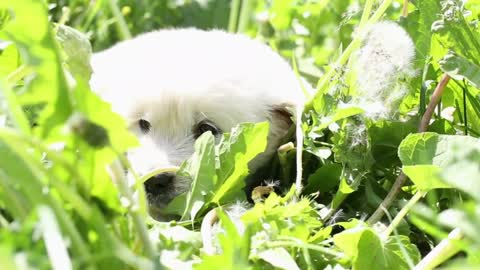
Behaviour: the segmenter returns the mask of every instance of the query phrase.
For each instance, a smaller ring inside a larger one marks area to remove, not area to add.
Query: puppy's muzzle
[[[183,177],[177,175],[173,172],[162,172],[151,177],[143,183],[144,185],[148,203],[149,213],[155,219],[161,221],[176,219],[178,218],[166,214],[164,211],[167,206],[174,198],[188,190],[189,186],[189,181]]]
[[[148,179],[144,184],[146,193],[149,194],[160,194],[164,192],[169,189],[169,186],[173,184],[175,178],[175,174],[170,172],[165,172],[156,175]]]

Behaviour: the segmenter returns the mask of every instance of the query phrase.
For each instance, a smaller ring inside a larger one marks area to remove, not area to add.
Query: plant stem
[[[335,257],[340,258],[344,257],[344,254],[339,252],[332,251],[331,249],[322,247],[317,245],[294,241],[271,241],[273,242],[266,243],[267,248],[288,247],[305,248],[318,251],[324,254],[330,255]]]
[[[214,255],[216,251],[216,249],[212,241],[214,236],[212,232],[212,226],[218,221],[217,208],[214,208],[209,211],[204,217],[201,224],[201,234],[203,245],[203,250],[206,254],[210,255]]]
[[[405,174],[401,172],[395,181],[392,187],[387,195],[380,205],[372,215],[366,222],[371,225],[379,221],[384,215],[384,211],[388,211],[388,209],[393,202],[397,195],[400,191],[407,178]],[[436,106],[438,103],[444,90],[450,79],[450,77],[446,74],[444,74],[440,82],[437,86],[433,93],[427,108],[421,120],[421,122],[418,128],[419,133],[426,131],[429,123],[431,119]]]
[[[240,0],[233,0],[231,3],[229,18],[228,29],[229,32],[233,33],[237,32],[238,20],[238,16],[240,8],[240,4],[241,4]]]
[[[366,24],[371,12],[374,1],[375,0],[367,0],[365,4],[365,5],[361,18],[359,25],[359,27],[363,27]]]
[[[462,239],[463,235],[462,231],[458,227],[449,233],[448,238],[443,240],[428,254],[415,266],[414,270],[428,270],[433,269],[450,258],[450,257],[460,251],[460,248],[457,242]]]
[[[408,202],[395,217],[387,228],[383,233],[383,237],[386,239],[393,231],[399,224],[412,208],[426,193],[422,191],[417,191],[414,195]]]
[[[295,182],[296,188],[296,197],[299,198],[301,194],[303,189],[302,178],[303,171],[302,162],[302,157],[303,149],[304,137],[302,126],[302,113],[304,109],[303,107],[297,107],[296,118],[296,141],[297,145],[296,150],[296,178]]]
[[[133,37],[132,36],[128,28],[128,26],[118,6],[118,4],[117,0],[108,0],[108,3],[110,7],[112,13],[116,20],[116,25],[119,32],[119,34],[122,40],[130,39]]]
[[[114,152],[116,153],[118,159],[123,167],[129,170],[133,177],[135,182],[134,185],[135,191],[136,189],[138,193],[137,202],[137,206],[136,210],[142,217],[146,217],[147,215],[147,211],[146,207],[147,203],[146,196],[144,188],[144,183],[146,180],[144,181],[141,179],[133,168],[130,162],[126,156],[121,153],[115,149],[114,148]]]
[[[147,228],[144,220],[139,213],[137,208],[133,206],[135,202],[133,196],[129,187],[121,165],[120,161],[116,160],[110,167],[111,171],[111,176],[115,181],[118,187],[121,194],[127,199],[130,204],[128,208],[130,214],[132,218],[133,223],[137,231],[138,235],[142,242],[147,256],[153,260],[157,260],[155,250],[152,244],[148,235]]]
[[[431,119],[436,106],[439,102],[444,90],[450,79],[450,77],[448,74],[444,74],[440,82],[437,86],[432,95],[428,106],[421,120],[418,130],[418,132],[423,132],[427,131],[428,126]]]
[[[464,84],[462,88],[463,100],[463,110],[464,128],[464,135],[468,135],[468,125],[467,112],[466,97],[467,87],[464,80]]]
[[[409,0],[404,0],[403,4],[402,15],[403,17],[407,17],[408,15],[408,8]]]
[[[243,0],[242,2],[240,14],[239,18],[237,31],[238,33],[242,33],[245,32],[248,26],[250,19],[250,12],[252,4],[250,0]]]
[[[12,72],[6,77],[6,82],[9,84],[15,84],[27,75],[34,71],[33,70],[32,68],[25,65],[22,65],[16,69]]]

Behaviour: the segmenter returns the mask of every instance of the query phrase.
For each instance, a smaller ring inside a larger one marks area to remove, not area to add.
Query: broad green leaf
[[[416,245],[411,242],[408,236],[402,235],[394,235],[389,237],[385,243],[385,248],[387,248],[407,262],[411,261],[410,262],[414,264],[418,263],[421,259],[421,255],[419,250]]]
[[[453,187],[459,189],[468,194],[478,202],[480,202],[480,156],[480,140],[469,137],[469,140],[461,140],[454,142],[448,150],[452,157],[446,164],[442,166],[441,178],[448,184]]]
[[[406,137],[401,143],[398,150],[398,154],[404,166],[409,165],[425,165],[432,164],[436,153],[438,141],[438,134],[434,133],[430,133],[426,132],[428,133],[411,134]]]
[[[457,54],[463,56],[477,65],[480,65],[480,51],[477,49],[480,48],[480,33],[470,25],[469,25],[464,16],[466,12],[463,5],[458,1],[442,1],[442,19],[435,22],[432,27],[433,32],[437,35],[438,42],[446,49],[452,50]]]
[[[79,162],[84,165],[83,169],[79,172],[89,183],[84,183],[91,193],[94,196],[105,202],[107,206],[113,209],[120,210],[118,196],[118,192],[108,174],[106,168],[117,158],[117,154],[123,153],[128,149],[138,144],[137,139],[130,132],[127,128],[125,120],[111,110],[111,106],[107,103],[99,98],[95,93],[91,91],[84,80],[78,77],[78,81],[72,96],[76,100],[75,108],[78,112],[95,126],[107,133],[105,134],[97,134],[93,131],[85,134],[89,138],[82,138],[88,143],[79,145],[80,147],[81,157],[70,156],[72,162]],[[100,142],[105,139],[107,143],[106,147],[93,147]],[[107,138],[101,138],[106,134]],[[68,142],[72,138],[66,138]],[[142,209],[146,206],[141,205]],[[57,139],[65,139],[60,137]]]
[[[63,25],[58,25],[57,32],[56,36],[59,43],[63,50],[64,60],[70,72],[72,73],[73,77],[80,77],[88,82],[90,78],[92,71],[90,64],[90,58],[92,53],[92,49],[90,43],[88,39],[84,34],[73,28]]]
[[[402,171],[414,182],[418,189],[424,191],[428,191],[432,189],[441,188],[451,188],[451,186],[447,184],[440,178],[441,168],[435,165],[414,165],[412,166],[403,166]]]
[[[480,140],[469,136],[449,135],[439,135],[435,133],[421,133],[408,135],[402,142],[399,148],[399,156],[404,166],[404,171],[415,183],[419,188],[425,191],[436,188],[456,187],[473,194],[473,197],[478,197],[474,191],[480,191],[480,186],[477,181],[479,169],[477,165],[480,160],[480,156],[476,154],[480,148]]]
[[[206,201],[206,198],[213,188],[216,182],[217,177],[215,173],[215,158],[214,137],[210,131],[201,135],[195,142],[195,153],[183,164],[178,173],[178,174],[190,178],[192,182],[190,188],[184,195],[176,197],[169,205],[166,210],[167,213],[181,215],[183,220],[189,218],[193,221],[196,215]]]
[[[364,227],[356,227],[358,228],[349,229],[333,236],[334,244],[351,259],[352,269],[410,269],[411,267],[399,252],[398,245],[390,244],[391,240],[386,243],[382,243],[380,237],[371,229]],[[418,254],[418,251],[414,253],[414,247],[407,242],[405,242],[412,251],[412,254]]]
[[[230,134],[225,134],[218,148],[220,165],[217,173],[218,177],[218,181],[213,190],[214,195],[211,201],[217,203],[234,198],[238,199],[243,198],[243,187],[245,186],[244,179],[249,172],[248,164],[252,159],[265,150],[267,143],[267,137],[269,129],[268,121],[263,123],[253,124],[249,123],[243,124],[233,129]]]
[[[424,65],[430,54],[432,33],[431,28],[433,22],[437,20],[437,17],[440,12],[440,4],[438,0],[425,0],[413,2],[418,9],[413,12],[409,13],[407,17],[401,22],[414,41],[416,50],[415,67],[423,69]]]
[[[442,70],[455,80],[461,80],[465,79],[472,83],[475,87],[480,88],[480,67],[476,64],[461,56],[453,54],[447,54],[439,63]]]
[[[305,187],[303,193],[306,194],[313,193],[318,191],[322,194],[323,193],[329,192],[340,183],[341,174],[342,170],[342,166],[340,164],[332,163],[333,164],[328,164],[321,167],[308,177],[308,183]]]
[[[409,134],[416,132],[416,123],[412,121],[405,122],[397,121],[376,121],[369,127],[368,131],[370,139],[371,149],[372,155],[376,162],[376,166],[383,166],[387,167],[400,162],[398,158],[398,148],[402,140]]]
[[[216,181],[215,166],[215,160],[214,137],[210,132],[207,132],[198,139],[195,144],[195,154],[185,163],[185,169],[192,180],[191,190],[188,190],[186,206],[183,214],[182,219],[186,218],[186,213],[190,214],[189,219],[194,220],[196,215],[205,202],[206,195],[210,193],[213,188]]]

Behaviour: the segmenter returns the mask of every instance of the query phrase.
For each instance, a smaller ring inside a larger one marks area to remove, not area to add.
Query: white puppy
[[[210,131],[218,137],[222,132],[227,132],[236,125],[243,122],[253,122],[270,121],[269,143],[265,154],[250,164],[251,170],[255,170],[258,165],[269,158],[290,126],[293,109],[303,102],[304,97],[300,89],[298,79],[287,62],[265,45],[241,35],[235,35],[216,30],[212,31],[204,31],[193,29],[160,30],[141,35],[131,40],[122,42],[109,49],[94,55],[92,59],[93,74],[91,80],[92,89],[112,104],[113,109],[127,119],[133,132],[138,136],[141,146],[126,153],[134,168],[140,174],[164,167],[178,166],[193,153],[194,140],[205,131]],[[165,173],[153,177],[145,183],[149,207],[152,213],[163,207],[175,197],[188,189],[189,182],[171,173]]]

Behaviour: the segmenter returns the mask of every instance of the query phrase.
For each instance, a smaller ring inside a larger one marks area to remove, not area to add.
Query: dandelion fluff
[[[407,88],[403,81],[415,75],[412,63],[415,55],[414,45],[411,39],[405,30],[395,23],[385,21],[373,25],[363,38],[363,45],[359,51],[357,57],[354,67],[357,72],[357,94],[353,101],[353,103],[365,109],[367,116],[374,118],[390,118],[395,112],[393,111],[407,92]]]

